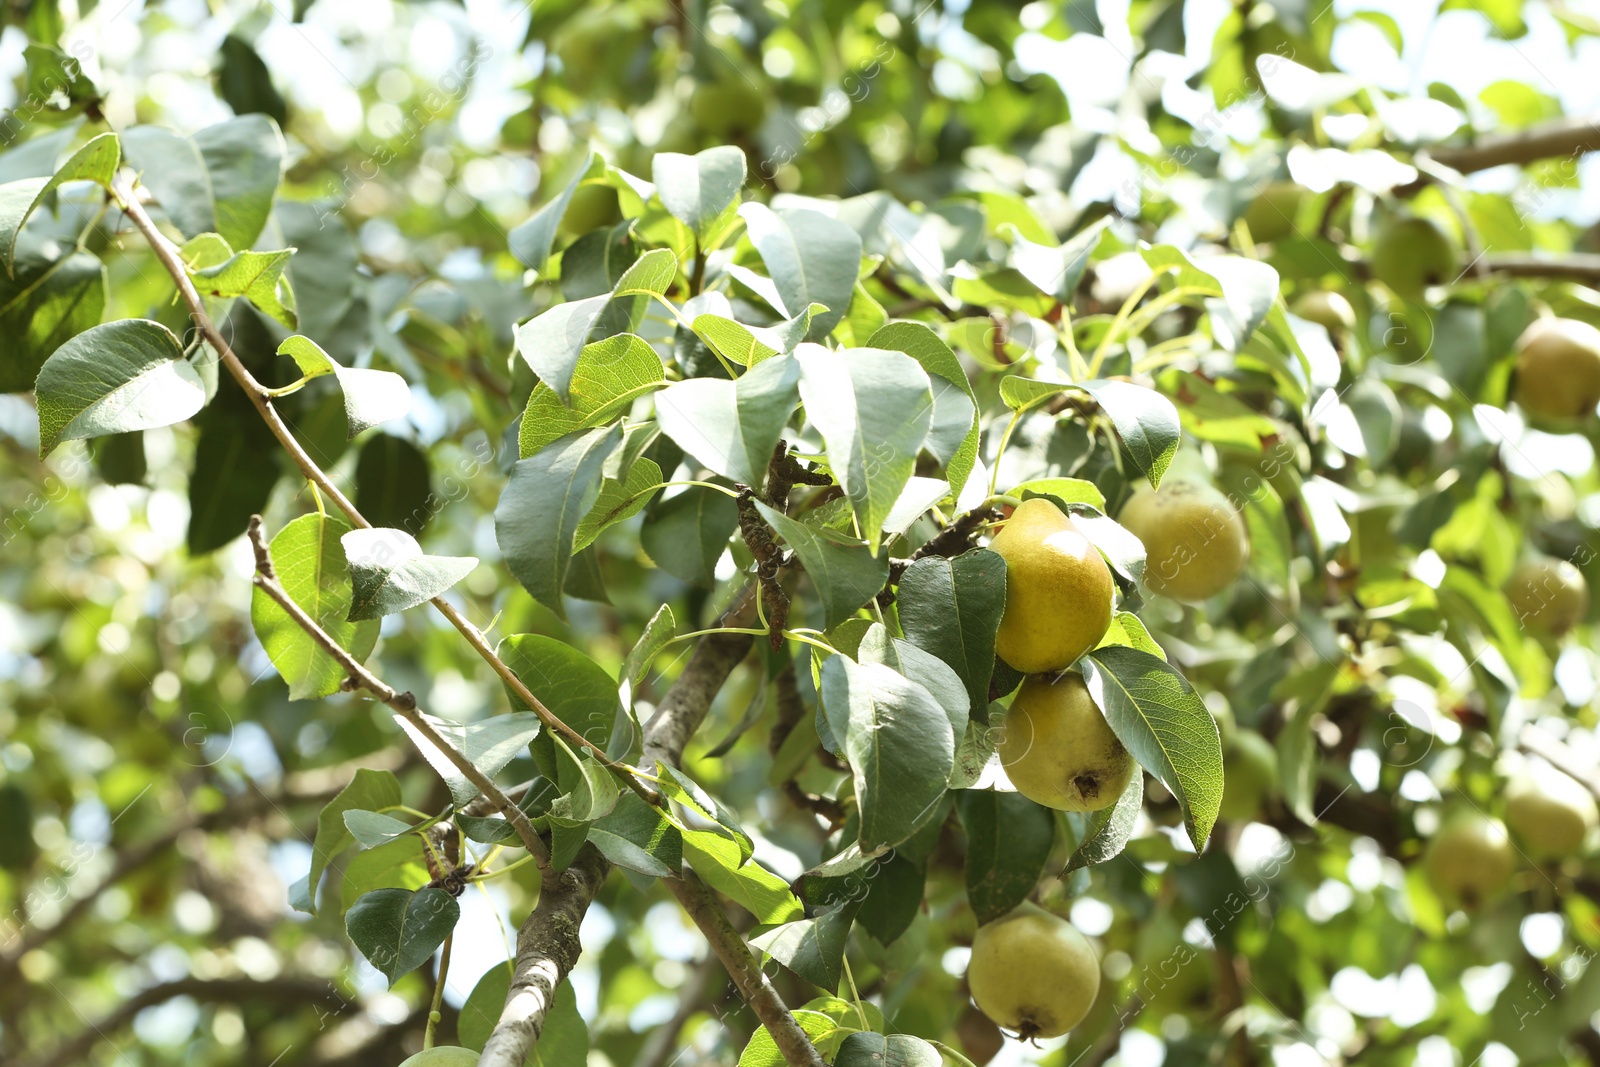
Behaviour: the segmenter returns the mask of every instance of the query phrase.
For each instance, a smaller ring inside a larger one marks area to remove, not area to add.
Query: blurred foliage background
[[[1588,622],[1563,646],[1506,628],[1497,589],[1529,549],[1576,561],[1595,585],[1596,427],[1531,428],[1504,410],[1511,344],[1536,306],[1600,323],[1600,274],[1581,272],[1600,207],[1591,161],[1570,150],[1444,182],[1418,181],[1418,150],[1517,132],[1600,108],[1600,5],[1572,0],[862,2],[830,0],[444,3],[18,2],[5,6],[0,61],[8,80],[0,176],[27,176],[83,132],[155,122],[189,132],[237,113],[269,114],[286,135],[286,179],[264,248],[293,244],[303,329],[339,357],[398,369],[413,384],[413,417],[345,449],[333,396],[309,392],[285,406],[293,426],[373,516],[423,516],[430,553],[499,557],[490,516],[515,445],[504,441],[531,383],[508,362],[513,326],[541,309],[506,239],[595,147],[626,171],[649,175],[651,154],[735,143],[748,155],[753,195],[891,196],[920,206],[910,235],[883,209],[884,241],[924,242],[954,268],[1006,222],[1053,239],[1114,215],[1079,306],[1112,311],[1128,288],[1105,263],[1138,240],[1267,247],[1289,295],[1339,288],[1356,314],[1340,348],[1349,374],[1320,441],[1291,443],[1304,530],[1279,574],[1200,611],[1155,600],[1145,619],[1225,721],[1274,738],[1296,705],[1324,762],[1312,810],[1341,815],[1310,831],[1269,787],[1199,860],[1153,823],[1069,905],[1074,922],[1100,940],[1110,983],[1081,1041],[1007,1045],[967,1004],[960,977],[972,928],[956,855],[934,854],[927,908],[890,949],[858,934],[859,980],[898,1029],[941,1037],[979,1062],[1381,1064],[1600,1063],[1599,870],[1581,858],[1522,870],[1514,894],[1470,916],[1446,913],[1412,865],[1447,796],[1497,809],[1525,728],[1542,729],[1581,775],[1595,776],[1595,658]],[[62,449],[41,463],[27,394],[8,393],[0,412],[0,1062],[38,1064],[393,1064],[417,1046],[431,983],[419,972],[387,992],[332,919],[290,913],[286,886],[304,873],[316,811],[358,765],[397,768],[411,797],[442,802],[441,787],[375,705],[342,697],[291,704],[248,625],[250,552],[237,535],[253,510],[275,528],[308,501],[250,415],[218,405],[194,425]],[[574,988],[595,1064],[665,1063],[647,1037],[671,1021],[679,1062],[734,1062],[753,1026],[671,901],[617,877],[589,915]],[[634,539],[598,543],[610,604],[575,600],[564,623],[486,566],[463,586],[473,617],[570,640],[613,670],[659,603],[701,619],[710,593],[640,563]],[[768,790],[764,721],[725,759],[705,755],[768,695],[750,669],[735,676],[692,754],[696,773],[762,829],[756,853],[787,878],[817,860],[824,835]],[[379,650],[386,677],[439,714],[469,717],[505,708],[500,685],[432,616],[389,616]],[[1444,300],[1405,299],[1367,279],[1372,227],[1401,211],[1434,218],[1478,263]],[[504,955],[534,886],[512,877],[465,898],[445,1027],[481,972]],[[175,315],[137,242],[111,236],[94,248],[113,278],[106,315]],[[1048,422],[1023,425],[1012,453],[1018,476],[1061,475]],[[564,240],[619,218],[614,193],[588,186],[562,226]],[[228,321],[240,353],[268,366],[273,342],[246,313]],[[72,240],[87,208],[67,204],[36,238]],[[1263,192],[1292,179],[1303,188],[1287,205],[1250,217]],[[658,661],[643,697],[662,693],[682,658]],[[1528,264],[1535,252],[1579,265],[1567,275]],[[225,463],[191,494],[194,463]],[[1443,592],[1428,573],[1469,575]]]

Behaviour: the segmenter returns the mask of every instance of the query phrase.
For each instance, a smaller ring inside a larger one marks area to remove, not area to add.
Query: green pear
[[[1065,669],[1100,642],[1111,622],[1115,589],[1109,568],[1095,546],[1057,506],[1044,498],[1032,498],[1019,504],[989,547],[1007,561],[1006,602],[996,641],[996,652],[1004,661],[1025,674]]]
[[[1304,294],[1295,301],[1292,311],[1301,318],[1322,325],[1331,335],[1338,336],[1354,328],[1356,320],[1355,310],[1348,299],[1338,292],[1326,290],[1316,290]]]
[[[1002,917],[979,928],[973,941],[967,979],[975,1003],[995,1023],[1016,1033],[1021,1040],[1060,1037],[1079,1024],[1088,1014],[1099,992],[1101,963],[1091,943],[1071,923],[1027,901]]]
[[[1600,330],[1586,322],[1564,318],[1542,318],[1529,325],[1516,343],[1517,369],[1515,396],[1520,406],[1534,417],[1569,420],[1592,416],[1600,399]]]
[[[1246,208],[1242,216],[1253,241],[1260,243],[1273,243],[1294,235],[1296,231],[1295,223],[1306,193],[1303,187],[1288,181],[1274,181],[1265,186]]]
[[[1243,571],[1249,557],[1249,542],[1244,520],[1225,496],[1210,486],[1195,482],[1175,481],[1156,490],[1141,488],[1123,508],[1117,520],[1143,542],[1147,553],[1144,582],[1152,591],[1193,604],[1210,598],[1230,586]]]
[[[1428,841],[1423,857],[1423,870],[1428,881],[1446,903],[1473,909],[1503,891],[1509,883],[1515,867],[1515,855],[1505,824],[1471,809],[1459,811],[1447,818]]]
[[[1520,622],[1533,631],[1555,638],[1561,637],[1584,619],[1588,610],[1587,584],[1581,572],[1570,562],[1539,555],[1518,565],[1507,582],[1505,592]]]
[[[1515,838],[1532,857],[1542,860],[1560,860],[1579,854],[1600,818],[1594,797],[1589,790],[1565,774],[1550,770],[1536,777],[1525,774],[1513,779],[1506,789],[1506,824]]]
[[[1077,812],[1097,811],[1113,805],[1127,787],[1137,766],[1094,702],[1081,675],[1069,671],[1058,676],[1032,675],[1024,681],[1007,712],[998,751],[1003,768],[1019,792],[1037,803],[1058,810]]]
[[[1397,294],[1408,299],[1420,300],[1427,287],[1448,284],[1459,275],[1460,257],[1452,241],[1441,228],[1430,220],[1418,216],[1386,220],[1378,229],[1371,252],[1370,263],[1373,274]]]

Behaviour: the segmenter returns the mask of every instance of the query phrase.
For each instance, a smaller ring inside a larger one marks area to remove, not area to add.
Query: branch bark
[[[1573,157],[1600,149],[1600,117],[1565,119],[1509,134],[1486,136],[1469,145],[1430,148],[1429,153],[1434,160],[1463,174],[1472,173],[1507,164],[1521,165],[1548,158]]]

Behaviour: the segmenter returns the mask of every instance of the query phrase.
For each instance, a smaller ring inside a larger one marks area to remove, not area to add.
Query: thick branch
[[[1514,277],[1546,278],[1573,281],[1600,288],[1600,254],[1570,253],[1557,257],[1512,253],[1487,254],[1483,260],[1489,272]]]
[[[285,977],[266,981],[247,979],[222,979],[206,980],[186,978],[150,987],[132,996],[110,1012],[52,1050],[24,1057],[11,1067],[75,1067],[86,1062],[96,1044],[122,1029],[141,1011],[183,995],[206,1004],[274,1005],[288,1009],[314,1005],[326,1005],[337,1009],[345,1006],[345,1001],[332,984],[323,979]]]
[[[230,374],[243,389],[275,437],[307,479],[334,503],[357,528],[371,528],[371,524],[295,439],[265,390],[238,358],[210,318],[202,298],[190,279],[178,248],[163,235],[143,207],[131,178],[124,175],[113,181],[112,192],[129,219],[143,235],[157,257],[172,278],[202,336],[211,345]],[[430,602],[458,630],[518,699],[538,714],[548,728],[563,735],[568,742],[589,750],[599,762],[617,772],[641,797],[653,803],[657,796],[623,767],[608,758],[603,749],[549,711],[492,648],[482,633],[442,596]]]
[[[1548,158],[1577,156],[1600,149],[1600,118],[1565,119],[1509,134],[1486,136],[1469,145],[1454,147],[1435,147],[1428,151],[1433,159],[1463,174],[1471,173],[1507,164],[1525,164]]]
[[[419,710],[414,696],[409,692],[398,692],[384,682],[357,660],[336,641],[290,597],[277,580],[259,516],[252,516],[249,527],[249,537],[255,552],[256,564],[254,584],[283,609],[343,670],[351,683],[370,692],[437,748],[508,821],[524,845],[544,869],[548,865],[551,853],[524,811],[507,798],[498,786],[452,745]]]
[[[582,867],[572,884],[552,892],[547,888],[519,932],[519,950],[506,1005],[480,1061],[480,1067],[518,1067],[537,1039],[549,1006],[551,992],[577,960],[576,935],[582,916],[609,870],[609,863],[587,844],[563,879]],[[662,879],[702,931],[742,995],[793,1067],[822,1067],[821,1057],[773,987],[713,894],[687,870],[682,878]],[[747,655],[753,641],[749,634],[714,634],[704,637],[645,728],[641,766],[653,770],[657,761],[676,766],[687,744],[730,674]],[[747,587],[719,625],[743,628],[755,617],[755,588]]]

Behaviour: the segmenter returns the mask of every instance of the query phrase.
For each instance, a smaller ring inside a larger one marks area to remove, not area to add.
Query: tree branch
[[[591,845],[585,845],[573,865],[542,892],[539,903],[522,926],[513,977],[504,1009],[480,1060],[480,1067],[520,1067],[541,1032],[554,989],[578,959],[576,936],[583,916],[611,866]],[[705,936],[742,995],[792,1067],[823,1067],[822,1058],[761,970],[749,948],[713,894],[689,871],[683,877],[662,879]],[[652,770],[657,762],[675,766],[729,675],[747,655],[753,641],[749,634],[715,633],[700,639],[690,660],[645,726],[641,766]],[[755,614],[756,590],[747,586],[719,624],[744,629]]]
[[[1513,277],[1546,278],[1573,281],[1587,285],[1600,287],[1600,254],[1570,253],[1555,258],[1530,254],[1508,253],[1492,253],[1483,257],[1488,272]]]
[[[420,711],[412,693],[395,691],[352,656],[294,601],[278,582],[263,531],[260,515],[251,517],[248,533],[255,554],[256,568],[253,583],[283,609],[346,673],[350,684],[368,690],[438,749],[509,822],[523,844],[543,869],[549,869],[550,851],[520,807],[510,801],[498,787],[446,739]]]
[[[1580,155],[1600,149],[1600,117],[1564,119],[1513,133],[1486,136],[1469,145],[1435,147],[1428,150],[1434,160],[1464,175],[1508,164],[1525,164],[1548,158]]]
[[[265,389],[240,361],[209,316],[202,297],[190,279],[178,248],[160,231],[142,205],[132,178],[124,174],[113,180],[111,192],[174,281],[204,339],[214,348],[225,368],[245,392],[277,440],[289,454],[306,479],[324,494],[359,528],[371,528],[371,524],[300,445],[274,407]],[[547,709],[491,647],[482,633],[441,595],[429,602],[458,630],[518,699],[538,714],[548,728],[562,735],[568,742],[590,750],[596,759],[619,775],[635,792],[652,804],[659,800],[653,790],[637,780],[624,765],[612,761],[600,746],[592,742]]]

